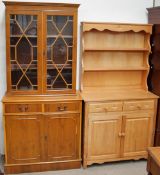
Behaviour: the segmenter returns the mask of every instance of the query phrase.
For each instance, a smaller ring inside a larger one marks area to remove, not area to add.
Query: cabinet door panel
[[[37,12],[29,11],[20,11],[12,12],[8,13],[7,14],[7,21],[9,21],[9,23],[7,23],[7,44],[8,42],[7,49],[7,61],[8,69],[10,73],[6,76],[8,76],[8,89],[12,91],[14,93],[19,93],[23,94],[27,92],[28,93],[39,93],[41,89],[41,74],[40,76],[41,72],[42,71],[38,72],[41,66],[41,59],[40,61],[41,55],[41,43],[40,45],[41,37],[41,24],[39,23],[41,16],[41,14]]]
[[[75,62],[76,56],[76,51],[75,46],[76,42],[76,17],[74,13],[72,12],[65,12],[63,15],[58,12],[45,12],[44,15],[44,22],[45,26],[44,33],[45,46],[46,54],[46,64],[44,65],[45,75],[46,75],[44,80],[45,84],[45,92],[50,93],[59,93],[64,91],[70,93],[68,92],[72,93],[75,89],[75,74],[76,66]]]
[[[88,144],[88,159],[92,159],[97,158],[95,159],[114,158],[119,157],[120,151],[120,139],[119,134],[121,131],[121,125],[122,119],[121,114],[96,114],[91,114],[89,115],[89,119]]]
[[[79,154],[78,149],[79,151],[79,137],[80,131],[79,133],[80,125],[80,119],[79,114],[58,114],[60,115],[56,115],[48,116],[46,120],[47,120],[46,129],[46,134],[48,138],[47,141],[47,153],[48,161],[57,160],[65,160],[79,158],[78,156]]]
[[[42,126],[42,122],[41,117],[37,116],[5,116],[5,122],[7,142],[7,146],[6,150],[7,154],[7,163],[24,163],[39,162],[41,159],[41,146],[42,146],[41,142]]]
[[[151,145],[151,135],[152,135],[151,131],[151,127],[152,123],[151,118],[153,115],[153,114],[149,112],[143,113],[138,112],[140,113],[134,113],[125,115],[124,120],[124,131],[125,135],[124,140],[124,156],[143,156],[143,155],[145,156],[147,152],[146,151],[149,145],[150,147]]]

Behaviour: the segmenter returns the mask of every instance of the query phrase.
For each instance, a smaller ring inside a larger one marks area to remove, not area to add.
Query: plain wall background
[[[80,39],[79,31],[80,27],[80,22],[83,21],[107,22],[114,22],[135,23],[147,23],[147,12],[146,8],[148,7],[152,7],[154,1],[150,0],[46,0],[48,1],[42,0],[34,0],[33,1],[40,2],[52,2],[73,3],[78,3],[82,5],[79,7],[78,20],[78,50],[77,57],[78,61],[77,68],[77,89],[79,89],[79,75],[80,51],[79,47]],[[2,0],[0,0],[0,98],[1,100],[4,95],[6,90],[6,67],[5,46],[5,8],[2,2]],[[0,102],[0,153],[3,154],[4,152],[3,132],[2,117],[2,105]],[[33,0],[27,0],[27,1],[31,1]],[[18,1],[20,0],[15,0]]]

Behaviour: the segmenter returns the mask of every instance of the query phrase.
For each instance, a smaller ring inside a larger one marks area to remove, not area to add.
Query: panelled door
[[[16,164],[21,163],[28,163],[39,162],[43,159],[41,155],[42,155],[43,141],[43,123],[42,116],[26,115],[6,115],[5,118],[6,136],[7,140],[6,141],[6,146],[7,146],[6,150],[7,158],[6,163],[12,163]]]
[[[80,116],[79,114],[75,114],[70,113],[66,114],[60,114],[46,115],[46,120],[45,124],[46,132],[45,130],[46,136],[46,140],[45,144],[46,148],[46,156],[48,161],[55,161],[70,160],[77,159],[81,158],[78,156],[80,155],[79,151],[80,125]]]
[[[124,142],[123,153],[123,157],[134,156],[138,156],[147,155],[147,149],[151,144],[151,128],[152,124],[151,120],[153,116],[153,113],[149,112],[132,112],[134,113],[129,113],[124,115],[124,124],[123,129],[122,129],[125,134],[123,142]]]
[[[89,160],[96,159],[101,160],[99,159],[116,158],[120,156],[120,142],[121,138],[119,134],[121,133],[122,118],[121,113],[119,114],[107,114],[103,113],[99,114],[98,113],[92,114],[94,113],[90,114],[89,113],[89,117],[88,140],[88,152],[87,159]]]

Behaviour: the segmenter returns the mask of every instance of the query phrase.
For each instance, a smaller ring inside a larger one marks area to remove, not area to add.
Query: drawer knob
[[[117,134],[120,136],[118,137],[122,137],[122,133]]]
[[[18,107],[19,111],[24,112],[26,112],[28,109],[28,105],[21,105]]]
[[[124,137],[125,137],[126,134],[125,133],[121,133],[123,138]]]
[[[108,108],[104,108],[104,111],[107,112],[108,112]]]
[[[119,137],[125,137],[125,133],[119,133],[119,135],[118,133]]]
[[[68,108],[66,106],[58,106],[58,111],[64,111]]]
[[[139,109],[141,109],[141,106],[139,105],[136,107]]]

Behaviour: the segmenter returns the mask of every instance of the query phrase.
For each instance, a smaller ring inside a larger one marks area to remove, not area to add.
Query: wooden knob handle
[[[26,112],[28,109],[28,105],[21,105],[17,108],[22,112]]]
[[[108,112],[108,108],[104,108],[104,111],[107,112]]]
[[[119,137],[125,137],[125,133],[119,133],[119,135],[118,133]]]
[[[117,134],[120,136],[118,137],[122,137],[122,133]]]
[[[64,111],[68,108],[65,106],[59,106],[58,109],[58,111]]]
[[[136,107],[139,109],[141,109],[141,106],[139,105]]]
[[[125,133],[121,133],[122,137],[125,137],[126,134]]]

